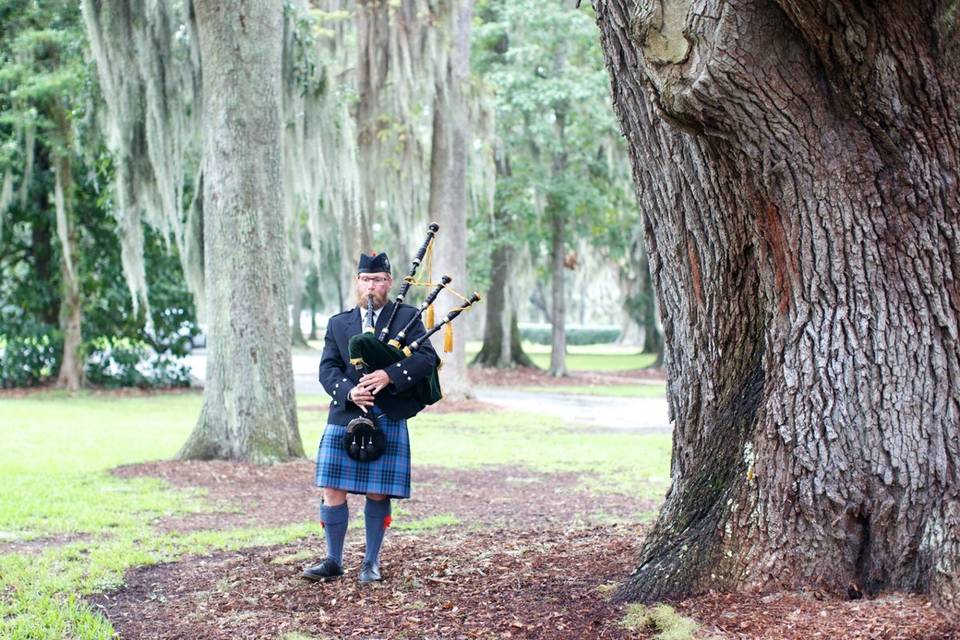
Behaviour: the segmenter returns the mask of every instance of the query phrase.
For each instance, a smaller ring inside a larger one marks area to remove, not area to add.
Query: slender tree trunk
[[[552,345],[549,374],[558,377],[567,375],[566,364],[566,342],[565,327],[566,315],[565,282],[565,268],[564,264],[565,250],[565,221],[562,213],[554,210],[551,215],[552,259],[552,282],[551,287],[552,309]]]
[[[510,349],[511,359],[517,366],[526,367],[537,368],[536,364],[523,349],[519,327],[517,313],[511,310],[510,313]]]
[[[651,3],[638,13],[632,0],[606,0],[596,5],[614,102],[627,141],[647,230],[646,240],[664,320],[670,410],[675,424],[671,490],[621,598],[652,600],[712,589],[816,585],[842,592],[852,584],[869,593],[887,589],[928,592],[942,605],[960,611],[960,346],[958,340],[960,233],[958,186],[957,42],[952,10],[943,3],[763,2],[751,0]]]
[[[663,330],[658,317],[655,294],[650,269],[649,259],[647,253],[643,251],[640,258],[639,267],[639,274],[642,285],[641,293],[643,297],[642,318],[644,333],[643,352],[655,354],[656,358],[651,367],[658,368],[662,366],[664,361],[664,343]]]
[[[484,298],[485,321],[483,345],[471,363],[493,367],[510,367],[509,334],[509,316],[507,312],[507,278],[510,247],[502,244],[491,253],[491,284]]]
[[[305,280],[304,267],[298,264],[296,260],[291,266],[291,345],[305,348],[308,346],[300,325],[300,318],[304,307],[305,285]]]
[[[179,454],[182,459],[239,459],[262,463],[303,456],[295,405],[288,317],[287,239],[283,217],[281,168],[282,164],[280,104],[282,5],[279,0],[262,2],[198,0],[194,3],[198,24],[204,85],[204,248],[209,334],[207,376],[202,409],[197,425]]]
[[[645,337],[642,319],[637,318],[639,303],[639,284],[640,276],[636,273],[634,268],[620,265],[617,269],[618,286],[621,302],[620,334],[618,340],[618,344],[626,346],[642,345]]]
[[[443,235],[437,244],[434,268],[439,273],[449,275],[452,279],[451,287],[467,295],[466,242],[466,220],[468,204],[466,174],[468,141],[471,137],[466,99],[470,57],[470,31],[474,0],[455,0],[450,3],[451,19],[450,47],[447,70],[438,76],[434,98],[429,209],[430,219],[438,222]],[[440,374],[444,397],[459,399],[474,396],[467,373],[464,336],[454,340],[452,353],[446,355]],[[462,300],[451,295],[442,295],[435,304],[438,318],[442,318],[452,309],[462,305]],[[459,318],[457,323],[462,329],[466,318]]]
[[[485,323],[483,346],[474,359],[472,364],[500,368],[508,368],[516,366],[531,367],[536,366],[522,348],[514,309],[512,308],[509,281],[511,273],[513,247],[509,245],[501,245],[491,253],[491,285],[484,299]]]
[[[516,251],[511,243],[502,243],[491,252],[490,271],[491,285],[484,300],[485,310],[484,341],[481,349],[472,363],[491,367],[504,368],[516,366],[535,367],[535,364],[523,350],[512,302],[517,294],[511,284]],[[506,153],[498,151],[495,155],[496,179],[509,178],[512,174],[510,159]],[[496,207],[494,214],[497,228],[508,233],[510,228],[509,215],[504,211]]]
[[[565,278],[567,203],[565,198],[558,194],[548,194],[547,199],[551,228],[552,281],[551,286],[551,295],[552,347],[549,374],[556,377],[566,376],[566,301]],[[566,105],[561,104],[554,108],[555,128],[559,149],[565,149]],[[554,152],[551,165],[552,177],[555,182],[564,181],[567,166],[566,151]],[[560,46],[557,51],[555,63],[558,78],[566,64],[566,46]]]
[[[54,160],[56,226],[61,252],[61,299],[59,321],[64,340],[62,358],[56,386],[75,392],[82,386],[84,378],[84,360],[82,352],[82,309],[79,277],[76,260],[77,253],[76,222],[73,213],[73,199],[74,187],[70,157],[64,154],[56,154]],[[64,114],[60,114],[62,131],[70,131]]]

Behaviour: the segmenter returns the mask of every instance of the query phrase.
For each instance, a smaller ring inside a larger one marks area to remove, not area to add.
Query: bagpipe
[[[412,355],[438,331],[444,327],[447,331],[445,338],[445,351],[452,351],[451,321],[482,298],[476,291],[468,298],[458,294],[448,287],[452,279],[447,275],[443,275],[416,310],[415,315],[391,339],[387,339],[399,306],[404,300],[411,286],[418,283],[414,280],[416,273],[429,250],[439,227],[435,222],[428,226],[427,237],[419,248],[397,296],[391,314],[378,335],[375,330],[373,322],[374,312],[372,296],[368,298],[362,332],[350,338],[348,346],[350,361],[361,373],[384,369]],[[348,425],[344,440],[344,446],[349,456],[360,461],[371,461],[379,458],[385,448],[385,439],[382,431],[376,425],[372,413],[354,419]],[[438,372],[440,363],[432,368],[429,375],[409,389],[397,393],[402,397],[412,397],[424,405],[434,404],[442,398]],[[463,300],[463,304],[449,311],[441,321],[434,325],[432,319],[432,303],[445,288]],[[407,335],[427,311],[428,326],[425,335],[407,344]]]

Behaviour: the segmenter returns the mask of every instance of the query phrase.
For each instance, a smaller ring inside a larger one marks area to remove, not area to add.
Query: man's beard
[[[387,301],[388,291],[385,291],[380,294],[376,293],[371,294],[373,298],[373,302],[374,310],[377,310],[385,306]],[[365,311],[367,307],[367,295],[359,292],[357,294],[357,306],[363,311]]]

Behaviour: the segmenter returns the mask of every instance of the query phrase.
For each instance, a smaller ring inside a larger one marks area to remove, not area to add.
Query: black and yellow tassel
[[[425,327],[428,331],[434,327],[435,321],[434,305],[431,304],[427,307],[426,312]]]
[[[453,328],[452,324],[448,322],[445,326],[444,333],[444,338],[443,351],[446,353],[451,353],[453,350]]]

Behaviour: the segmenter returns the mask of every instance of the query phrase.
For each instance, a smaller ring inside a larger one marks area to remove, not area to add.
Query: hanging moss
[[[421,240],[428,191],[432,102],[437,78],[446,68],[452,2],[419,0],[288,0],[285,4],[283,84],[285,215],[292,270],[303,270],[311,261],[319,272],[338,261],[349,270],[364,238],[373,243],[372,225],[379,222],[378,248],[404,255]],[[142,223],[148,224],[177,245],[187,283],[203,316],[203,221],[200,106],[202,102],[199,49],[190,2],[83,0],[82,10],[106,108],[102,124],[115,165],[114,210],[120,232],[123,270],[135,305],[147,305]],[[489,210],[493,191],[492,155],[487,144],[474,151],[471,192],[475,207]],[[478,98],[470,113],[478,131],[492,137],[492,110]]]
[[[192,17],[184,2],[150,2],[143,0],[116,2],[83,0],[82,10],[106,108],[103,129],[115,163],[114,210],[120,232],[123,268],[135,309],[140,304],[147,305],[147,290],[143,264],[143,221],[176,243],[181,256],[196,255],[188,246],[202,241],[192,234],[183,210],[185,193],[183,176],[192,174],[199,161],[199,59]],[[202,282],[202,266],[193,261],[182,264],[189,283],[195,288]],[[197,300],[202,300],[202,291],[193,289]]]

